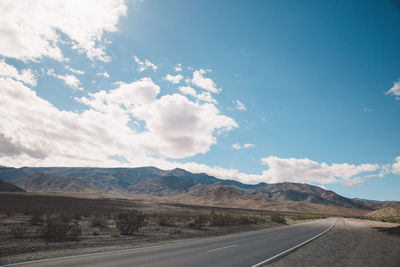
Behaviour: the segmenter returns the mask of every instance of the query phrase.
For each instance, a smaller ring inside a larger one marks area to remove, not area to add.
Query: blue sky
[[[34,3],[28,10],[24,2],[3,1],[0,5],[2,12],[0,31],[2,42],[0,46],[0,113],[0,164],[8,166],[126,166],[131,167],[151,165],[166,169],[177,167],[250,183],[286,181],[312,183],[346,196],[382,200],[400,200],[400,145],[400,48],[400,5],[395,1],[134,1],[108,0],[104,1],[46,1]]]

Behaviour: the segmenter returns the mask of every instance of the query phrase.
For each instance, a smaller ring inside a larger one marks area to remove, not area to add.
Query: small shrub
[[[166,215],[161,215],[163,216],[160,216],[158,220],[158,224],[161,226],[167,226],[165,227],[175,226],[175,224],[171,222],[171,218],[170,220]]]
[[[11,235],[15,238],[23,238],[25,235],[28,228],[25,224],[15,224],[10,227],[10,231]]]
[[[210,213],[210,221],[211,225],[216,226],[220,226],[231,225],[235,223],[235,220],[232,214],[231,213],[223,214],[215,213],[215,211],[213,209]]]
[[[3,209],[4,214],[8,217],[10,218],[13,214],[14,212],[13,211],[9,209],[5,209],[4,211]]]
[[[188,226],[194,228],[199,229],[205,226],[208,220],[209,220],[209,216],[208,216],[204,214],[200,214],[194,217],[194,222],[188,224]]]
[[[101,215],[99,215],[95,216],[92,220],[91,225],[94,227],[104,228],[108,228],[108,219],[105,217]]]
[[[66,223],[70,223],[73,219],[74,215],[70,213],[63,213],[58,216],[58,217],[62,222]]]
[[[35,226],[36,225],[40,225],[43,221],[43,220],[40,215],[41,214],[35,213],[31,216],[30,220],[30,224]]]
[[[116,222],[116,226],[120,233],[126,235],[131,235],[147,224],[146,221],[146,215],[141,212],[137,210],[132,210],[128,211],[125,211],[118,214],[115,218]]]
[[[277,215],[273,215],[273,217],[272,215],[270,219],[271,221],[272,222],[273,222],[281,224],[285,224],[287,223],[285,218],[284,217],[284,216]]]
[[[41,233],[43,237],[47,240],[55,240],[59,241],[68,240],[76,240],[82,233],[81,227],[77,222],[73,223],[68,223],[64,221],[60,218],[56,218],[48,218],[45,222],[41,230]]]

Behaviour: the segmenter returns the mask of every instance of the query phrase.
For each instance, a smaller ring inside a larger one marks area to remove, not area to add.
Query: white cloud
[[[392,168],[392,173],[396,174],[400,174],[400,156],[399,156],[395,158],[395,163],[393,163]]]
[[[76,166],[107,166],[128,164],[132,166],[154,165],[163,167],[171,163],[160,157],[181,158],[207,152],[216,141],[220,131],[228,131],[238,126],[233,119],[224,115],[212,104],[201,104],[190,101],[184,96],[178,94],[159,96],[160,89],[149,77],[130,83],[119,83],[116,89],[89,94],[89,97],[78,99],[88,107],[82,112],[63,111],[56,108],[52,104],[36,95],[35,91],[10,78],[0,78],[0,88],[2,95],[0,102],[0,164],[16,166],[49,166],[53,165]],[[120,155],[129,163],[119,163],[109,157],[113,155]],[[136,129],[135,122],[144,125],[144,129]]]
[[[153,149],[168,157],[173,158],[192,156],[199,153],[205,153],[209,150],[210,146],[216,143],[216,138],[212,133],[223,131],[228,131],[238,126],[236,122],[231,118],[221,114],[217,108],[212,104],[207,103],[203,104],[196,103],[191,101],[184,96],[177,94],[165,95],[153,103],[149,106],[142,106],[134,111],[135,115],[146,122],[146,127],[151,135],[153,136],[152,140],[158,140],[157,145]]]
[[[213,97],[210,92],[204,91],[200,94],[198,94],[197,95],[196,90],[189,86],[181,86],[178,88],[183,94],[192,96],[196,98],[198,102],[204,102],[214,104],[218,104],[218,101],[214,98]]]
[[[96,76],[102,76],[108,78],[110,78],[110,75],[106,72],[102,72],[104,73],[97,73]]]
[[[15,67],[6,63],[4,59],[0,59],[0,77],[9,77],[19,81],[21,81],[28,85],[32,86],[36,86],[37,81],[35,76],[30,69],[23,69],[22,71],[18,71]]]
[[[191,87],[187,86],[181,86],[178,88],[183,94],[193,96],[195,97],[197,95],[196,90]]]
[[[197,100],[207,102],[207,103],[218,104],[218,101],[214,98],[212,96],[210,92],[207,92],[205,91],[200,94],[197,94],[196,97]]]
[[[65,68],[66,69],[74,73],[80,75],[82,75],[86,72],[79,70],[75,69],[67,65]]]
[[[168,74],[163,78],[166,80],[172,83],[173,84],[178,84],[184,77],[180,74],[174,75]]]
[[[233,148],[237,150],[241,149],[241,148],[240,144],[236,143],[232,145],[232,149]]]
[[[211,78],[207,78],[202,75],[206,74],[206,70],[201,69],[193,72],[193,76],[191,80],[191,83],[196,86],[203,89],[208,91],[212,93],[218,93],[222,90],[218,88],[217,88],[215,83]]]
[[[245,143],[243,147],[246,148],[251,148],[255,147],[255,145],[250,143],[246,143],[246,145]]]
[[[138,72],[142,72],[149,68],[150,68],[154,71],[155,71],[159,68],[157,66],[148,60],[146,59],[143,61],[141,61],[138,57],[134,56],[134,59],[135,61],[138,65]]]
[[[357,165],[345,163],[341,164],[333,164],[329,165],[325,162],[319,163],[306,158],[302,159],[292,158],[281,158],[270,156],[261,160],[262,164],[266,165],[270,168],[262,172],[263,181],[273,183],[286,181],[288,182],[311,183],[315,182],[321,184],[328,184],[341,182],[343,184],[347,186],[353,186],[363,181],[364,176],[361,175],[364,173],[369,173],[378,171],[381,167],[376,164],[363,164]]]
[[[83,1],[77,0],[55,0],[49,1],[43,0],[39,1],[21,0],[17,1],[9,0],[0,1],[0,37],[0,54],[6,57],[14,58],[24,60],[36,60],[45,56],[61,61],[65,60],[58,43],[70,44],[72,48],[85,55],[92,60],[97,59],[103,61],[109,61],[110,59],[105,52],[105,44],[110,42],[102,38],[104,31],[113,32],[117,31],[117,24],[120,16],[125,15],[127,8],[122,0],[87,0]],[[63,39],[60,33],[65,34],[68,38]]]
[[[235,106],[237,110],[242,111],[246,111],[247,109],[246,107],[241,101],[237,100],[236,99],[235,104],[237,106]]]
[[[396,99],[399,100],[400,100],[400,81],[396,82],[395,82],[392,88],[386,92],[386,94],[390,94],[396,96]]]
[[[240,143],[236,143],[232,145],[232,148],[238,150],[242,149],[246,149],[255,147],[255,145],[250,143],[246,143],[242,145],[238,144]]]
[[[80,81],[74,75],[68,74],[63,75],[54,73],[54,69],[50,69],[47,71],[47,75],[52,76],[63,81],[64,81],[65,84],[75,89],[79,89]]]
[[[182,64],[179,63],[178,62],[174,68],[176,72],[178,72],[182,71]]]

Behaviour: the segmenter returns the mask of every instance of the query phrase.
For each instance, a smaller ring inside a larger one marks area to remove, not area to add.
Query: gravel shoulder
[[[377,228],[398,226],[400,224],[387,223],[372,221],[340,218],[333,229],[326,234],[286,256],[268,265],[276,267],[285,266],[360,266],[400,266],[400,235],[391,235],[381,231]]]

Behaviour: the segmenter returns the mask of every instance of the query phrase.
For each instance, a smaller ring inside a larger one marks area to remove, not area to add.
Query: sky
[[[128,1],[118,0],[22,1],[2,0],[0,6],[0,165],[13,167],[32,166],[56,166],[129,167],[154,166],[164,169],[183,168],[192,172],[202,172],[224,179],[231,179],[253,184],[258,183],[296,182],[317,185],[347,197],[381,200],[400,200],[400,3],[396,1],[214,1],[160,0]]]

